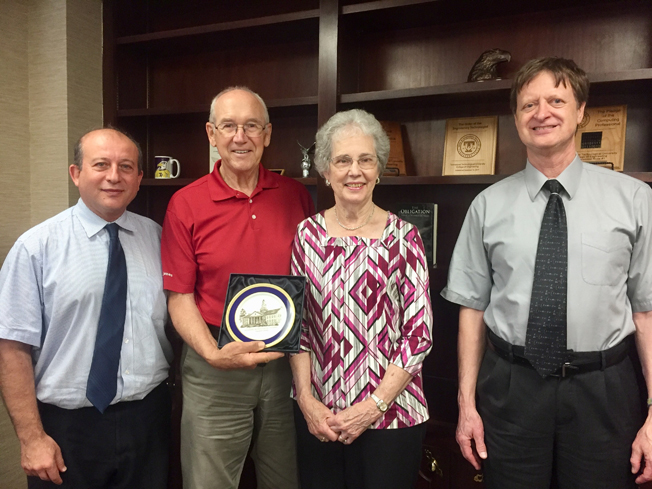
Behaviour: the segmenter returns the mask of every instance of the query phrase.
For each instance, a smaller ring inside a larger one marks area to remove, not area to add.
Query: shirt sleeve
[[[291,261],[291,274],[297,276],[302,276],[307,277],[305,266],[305,253],[304,249],[305,241],[303,237],[304,230],[303,223],[300,223],[293,241]],[[308,277],[304,298],[303,316],[301,326],[301,330],[300,349],[304,351],[310,351],[309,330],[308,326],[309,306],[309,302],[312,296],[310,292],[311,282]]]
[[[198,267],[192,237],[192,225],[179,217],[176,211],[179,201],[173,197],[169,204],[164,221],[161,239],[161,255],[164,289],[179,293],[194,293]]]
[[[43,322],[42,311],[42,267],[40,255],[29,250],[25,243],[19,240],[14,245],[7,256],[0,272],[0,338],[16,341],[37,347],[41,346],[42,326]]]
[[[652,193],[652,189],[646,185],[639,187],[633,198],[634,212],[636,213],[637,231],[636,241],[633,246],[628,275],[627,290],[628,296],[631,302],[633,312],[643,312],[652,310]]]
[[[430,351],[432,344],[432,308],[429,289],[429,278],[423,243],[416,227],[409,224],[412,228],[403,239],[402,256],[404,263],[404,271],[401,283],[400,298],[402,322],[401,329],[401,335],[398,346],[395,350],[390,361],[397,366],[405,370],[413,376],[417,375],[421,371],[423,361]]]
[[[474,309],[484,311],[489,304],[492,285],[491,265],[483,242],[484,212],[484,199],[481,193],[470,206],[455,246],[449,269],[449,273],[447,285],[441,293],[442,297],[452,302]]]

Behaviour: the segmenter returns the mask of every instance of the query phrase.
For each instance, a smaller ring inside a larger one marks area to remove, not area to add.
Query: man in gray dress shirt
[[[573,61],[556,58],[543,58],[527,62],[515,77],[510,100],[519,137],[528,149],[526,169],[501,181],[479,194],[470,207],[455,248],[443,297],[461,305],[459,323],[459,414],[457,440],[466,459],[479,469],[483,464],[486,488],[508,488],[548,489],[553,478],[561,488],[627,488],[652,479],[652,418],[645,419],[634,367],[627,352],[635,337],[649,396],[652,397],[652,211],[652,192],[647,184],[621,174],[582,162],[576,154],[574,135],[584,113],[589,87],[588,77]],[[550,193],[544,185],[549,178],[558,180],[567,223],[566,364],[543,378],[524,356],[539,232]]]
[[[21,465],[28,476],[28,488],[167,488],[170,397],[166,383],[172,351],[163,329],[168,318],[160,262],[160,226],[151,220],[125,210],[136,195],[142,178],[142,154],[136,142],[115,129],[95,130],[81,137],[75,149],[75,161],[68,169],[73,181],[80,191],[79,203],[23,233],[9,252],[0,272],[0,388],[21,445]],[[126,263],[126,272],[110,283],[126,282],[122,298],[124,308],[114,302],[108,307],[122,310],[124,322],[116,315],[105,330],[116,331],[112,356],[98,333],[109,266],[115,271],[115,261]],[[96,350],[120,363],[100,379],[106,393],[101,403],[92,394],[87,398],[88,381]],[[115,260],[111,267],[110,249],[122,248],[124,259]],[[96,341],[105,346],[95,350]]]

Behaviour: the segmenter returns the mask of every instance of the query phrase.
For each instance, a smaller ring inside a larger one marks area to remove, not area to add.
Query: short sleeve
[[[492,285],[492,279],[490,262],[483,242],[484,212],[485,200],[481,193],[473,202],[468,211],[454,249],[450,265],[447,285],[441,293],[442,297],[460,305],[478,310],[485,310],[489,304]]]
[[[164,221],[161,239],[161,254],[164,289],[179,293],[194,293],[198,269],[192,235],[192,224],[179,217],[180,206],[185,205],[182,201],[173,197],[169,204]]]
[[[23,241],[19,240],[14,245],[7,256],[0,272],[0,338],[19,342],[40,348],[41,341],[43,319],[42,314],[42,262],[39,254],[30,250]]]
[[[633,198],[633,202],[637,225],[637,231],[636,240],[633,247],[628,274],[627,293],[632,305],[633,312],[643,312],[652,310],[652,189],[646,185],[639,187]]]

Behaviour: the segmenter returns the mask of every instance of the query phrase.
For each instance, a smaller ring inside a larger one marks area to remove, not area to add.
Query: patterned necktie
[[[566,362],[567,342],[567,281],[568,247],[566,213],[560,193],[563,187],[557,180],[548,180],[544,185],[551,193],[544,213],[538,242],[525,348],[525,356],[541,376],[545,377],[559,369]]]
[[[115,396],[117,388],[117,376],[121,350],[126,312],[127,286],[127,270],[124,252],[121,245],[118,234],[119,227],[114,222],[106,226],[110,239],[108,264],[104,292],[92,362],[87,384],[86,397],[102,414],[109,405]]]

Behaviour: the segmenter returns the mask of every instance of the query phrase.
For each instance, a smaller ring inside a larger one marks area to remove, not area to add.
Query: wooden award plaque
[[[442,175],[494,175],[495,167],[496,144],[497,136],[497,116],[479,117],[447,119],[446,126],[443,166]]]
[[[627,105],[585,108],[584,117],[579,126],[576,135],[576,150],[579,156],[583,161],[592,163],[618,171],[623,171],[624,165],[624,158],[627,112]]]
[[[401,124],[397,122],[380,121],[381,124],[388,136],[390,141],[390,152],[384,175],[387,176],[402,176],[406,175],[406,166],[402,139]]]

